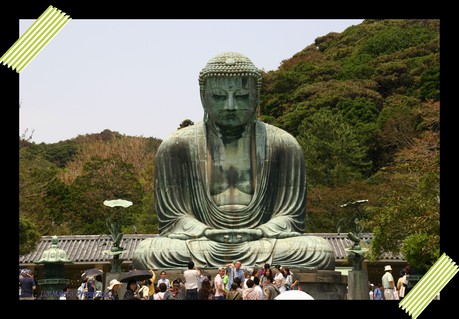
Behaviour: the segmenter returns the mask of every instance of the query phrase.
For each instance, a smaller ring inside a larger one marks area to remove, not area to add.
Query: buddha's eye
[[[235,96],[238,97],[248,97],[248,96],[250,92],[249,90],[239,89],[241,90],[237,90],[235,93]]]
[[[212,90],[210,93],[212,97],[217,98],[226,98],[226,92],[222,90]]]

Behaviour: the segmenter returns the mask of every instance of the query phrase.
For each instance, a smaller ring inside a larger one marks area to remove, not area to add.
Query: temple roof
[[[76,262],[82,262],[91,263],[104,262],[113,257],[101,252],[110,248],[106,246],[98,247],[97,239],[99,238],[99,235],[71,235],[69,236],[59,236],[59,247],[67,253],[67,258]],[[339,235],[336,233],[305,233],[305,235],[322,237],[326,239],[334,249],[335,259],[337,261],[344,260],[348,254],[345,249],[353,244],[347,238],[345,232]],[[157,236],[157,234],[124,234],[121,246],[128,251],[120,255],[119,259],[124,259],[128,261],[132,259],[136,246],[144,239]],[[49,249],[52,240],[52,236],[42,236],[40,241],[37,245],[36,250],[28,254],[19,257],[19,264],[33,263],[33,261],[39,260],[45,250]],[[387,261],[404,260],[400,254],[394,256],[391,254],[384,254],[382,261]],[[370,238],[366,234],[363,239]],[[125,239],[131,239],[125,244]],[[106,235],[101,238],[107,238]]]

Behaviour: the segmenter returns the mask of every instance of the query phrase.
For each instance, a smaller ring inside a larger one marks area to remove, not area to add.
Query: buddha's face
[[[207,111],[210,118],[216,123],[222,126],[229,127],[236,127],[246,124],[252,117],[257,107],[257,100],[255,80],[253,78],[245,77],[224,78],[214,77],[206,79],[206,83],[204,96],[202,96],[203,104]]]

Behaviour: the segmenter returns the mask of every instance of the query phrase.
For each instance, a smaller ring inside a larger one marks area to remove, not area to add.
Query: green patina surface
[[[136,249],[133,262],[137,269],[155,269],[186,268],[188,261],[193,260],[199,267],[217,267],[238,259],[245,264],[261,267],[265,262],[298,268],[323,269],[334,269],[334,250],[324,238],[301,235],[305,231],[306,197],[306,172],[303,152],[295,138],[279,128],[257,121],[256,114],[260,96],[261,73],[248,58],[238,53],[228,52],[214,56],[200,74],[199,80],[202,104],[204,109],[204,121],[174,132],[163,141],[156,155],[155,170],[155,198],[160,236],[144,240]]]

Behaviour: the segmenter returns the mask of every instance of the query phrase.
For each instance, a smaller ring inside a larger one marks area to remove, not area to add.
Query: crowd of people
[[[410,275],[410,267],[409,265],[402,269],[400,273],[400,277],[396,285],[392,273],[392,269],[390,265],[385,266],[385,273],[382,277],[381,282],[375,286],[369,282],[369,290],[370,300],[401,300],[411,289],[413,287],[411,282],[407,279]]]
[[[201,270],[197,269],[193,262],[190,261],[184,274],[184,281],[180,278],[175,279],[172,283],[166,277],[166,270],[160,273],[161,278],[155,283],[156,276],[153,270],[149,270],[152,274],[152,278],[143,281],[139,284],[133,280],[128,282],[126,291],[123,297],[119,296],[117,292],[122,283],[114,279],[107,288],[108,292],[106,300],[128,300],[132,299],[149,300],[272,300],[281,293],[293,289],[298,283],[298,281],[293,282],[292,275],[288,267],[282,267],[279,265],[274,267],[275,275],[269,264],[264,264],[262,269],[255,268],[249,271],[246,267],[243,267],[240,261],[236,261],[218,269],[218,274],[212,279],[210,275],[204,276]]]
[[[400,275],[396,285],[392,273],[392,269],[390,265],[384,267],[385,273],[382,277],[381,282],[375,286],[369,282],[369,294],[370,300],[402,300],[411,290],[414,286],[412,281],[408,280],[411,273],[410,266],[408,265],[400,271]],[[439,294],[434,298],[435,299],[439,299]]]
[[[292,273],[288,267],[275,266],[273,271],[269,264],[264,264],[263,268],[249,269],[243,266],[239,260],[218,269],[218,274],[212,279],[210,275],[206,275],[190,261],[187,270],[183,273],[184,280],[179,277],[171,282],[166,276],[166,271],[161,271],[160,277],[156,283],[156,273],[150,269],[152,277],[138,283],[132,279],[127,282],[126,290],[123,296],[118,295],[119,288],[124,284],[114,278],[103,292],[102,276],[83,278],[82,283],[77,292],[76,299],[83,300],[272,300],[282,293],[294,289],[300,289],[298,281],[293,282]],[[408,279],[411,273],[410,266],[406,266],[401,272],[397,283],[393,278],[391,265],[387,265],[380,283],[376,285],[369,283],[369,300],[402,300],[414,286]],[[20,269],[20,300],[33,299],[33,291],[36,287],[33,273],[27,269]],[[60,299],[65,300],[75,299],[68,295],[70,287],[66,286]],[[129,265],[129,271],[135,271],[133,264]]]

